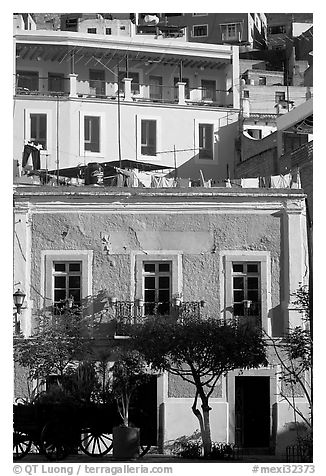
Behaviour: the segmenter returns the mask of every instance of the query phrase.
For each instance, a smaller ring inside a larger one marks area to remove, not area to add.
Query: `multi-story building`
[[[301,325],[301,314],[293,304],[293,293],[307,281],[307,262],[305,197],[300,189],[281,189],[255,188],[226,187],[222,180],[232,176],[240,101],[238,46],[189,43],[183,37],[119,36],[81,32],[36,30],[16,33],[16,65],[14,91],[14,160],[20,163],[16,174],[15,205],[14,283],[27,294],[19,320],[20,328],[27,339],[37,327],[37,314],[72,296],[77,304],[90,299],[94,305],[88,307],[90,322],[99,311],[103,319],[93,344],[109,351],[121,339],[121,321],[133,322],[134,317],[150,318],[153,307],[158,305],[163,320],[165,313],[181,312],[255,322],[273,339],[282,339],[290,326]],[[211,400],[212,439],[216,441],[235,443],[239,446],[282,455],[301,424],[283,399],[277,358],[272,354],[269,367],[232,372],[221,379]],[[119,165],[124,161],[156,170],[164,167],[188,181],[185,187],[167,188],[167,182],[156,187],[91,187],[80,185],[65,187],[36,184],[41,171],[55,171],[60,175],[93,162]],[[191,411],[194,391],[171,375],[161,373],[156,379],[151,396],[156,406],[156,434],[160,452],[171,441],[183,435],[192,435],[197,428],[197,422]],[[189,179],[199,178],[207,187],[210,177],[224,187],[189,188]],[[307,401],[296,388],[295,401],[306,415],[309,411]],[[31,176],[25,176],[29,160],[25,146],[34,148]],[[24,385],[19,381],[19,396],[24,396]],[[32,187],[25,183],[35,177]],[[166,306],[160,309],[162,297]]]
[[[20,162],[25,142],[31,140],[42,144],[40,168],[49,170],[75,167],[80,164],[85,165],[90,162],[106,162],[127,159],[171,167],[178,170],[178,176],[198,178],[201,169],[207,179],[220,180],[227,178],[227,169],[231,170],[234,153],[234,141],[240,104],[238,46],[189,43],[182,38],[171,39],[139,36],[127,37],[76,32],[48,31],[34,30],[15,34],[16,52],[14,128],[15,132],[14,149],[14,159]]]
[[[102,317],[93,343],[109,354],[123,335],[119,326],[124,322],[137,322],[137,315],[150,319],[152,307],[160,302],[159,315],[173,314],[178,298],[178,311],[197,315],[244,320],[260,325],[271,338],[280,339],[292,325],[301,325],[301,313],[292,305],[293,294],[307,278],[305,274],[307,263],[305,204],[303,191],[292,189],[191,188],[167,189],[128,189],[101,187],[80,187],[18,186],[15,190],[15,281],[26,294],[26,301],[20,316],[21,331],[29,337],[37,325],[37,314],[48,311],[59,301],[73,295],[76,303],[87,301],[89,322],[97,322],[97,313]],[[282,397],[278,360],[271,350],[268,366],[253,370],[235,371],[222,378],[210,400],[212,441],[236,443],[243,448],[259,448],[260,452],[284,454],[286,445],[293,441],[301,424]],[[168,374],[160,374],[150,396],[156,403],[156,416],[151,423],[156,428],[158,445],[161,452],[172,441],[184,435],[192,435],[199,426],[191,410],[194,394],[193,387]],[[301,392],[296,389],[295,401],[306,414],[308,406]],[[24,396],[22,380],[19,396]],[[245,307],[244,300],[250,302],[249,308]]]
[[[286,113],[279,116],[275,119],[275,129],[272,133],[262,136],[252,133],[251,137],[243,131],[242,144],[242,149],[239,153],[238,159],[235,164],[235,177],[252,177],[265,176],[277,174],[286,174],[292,171],[299,170],[301,178],[301,184],[303,189],[307,195],[308,208],[310,212],[310,218],[312,218],[312,208],[313,196],[312,189],[313,179],[312,166],[313,144],[313,100],[311,99]]]
[[[267,23],[265,14],[261,13],[161,13],[156,14],[160,21],[172,25],[185,27],[187,40],[191,42],[209,43],[216,44],[229,44],[241,46],[244,50],[254,48],[263,49],[266,47],[267,31]],[[138,30],[145,33],[148,14],[139,14],[138,19]]]

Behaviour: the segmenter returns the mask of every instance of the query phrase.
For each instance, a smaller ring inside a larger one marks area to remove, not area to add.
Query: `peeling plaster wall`
[[[175,250],[183,252],[182,260],[183,274],[183,297],[185,301],[205,300],[207,304],[205,312],[215,314],[220,308],[219,296],[220,292],[220,250],[236,250],[271,251],[271,274],[272,308],[280,304],[279,286],[280,278],[281,232],[281,217],[264,214],[164,214],[72,213],[47,213],[33,215],[32,238],[31,281],[37,289],[41,289],[41,250],[93,250],[93,294],[105,289],[109,290],[110,295],[122,300],[130,300],[131,288],[130,252],[145,250]],[[36,309],[40,304],[40,297],[34,288],[31,298],[36,301]],[[107,251],[103,251],[102,238],[105,236]]]

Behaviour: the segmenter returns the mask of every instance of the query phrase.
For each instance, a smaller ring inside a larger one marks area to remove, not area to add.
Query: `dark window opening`
[[[25,89],[29,91],[38,91],[39,89],[39,74],[38,72],[26,71],[17,71],[16,78],[17,76],[17,87],[20,88]]]
[[[47,115],[45,114],[36,114],[32,113],[34,114],[30,114],[31,132],[31,138],[30,136],[31,141],[36,142],[37,142],[42,145],[44,150],[48,149],[47,148]]]
[[[213,158],[213,124],[199,124],[199,158],[202,159],[207,159],[212,160]]]
[[[141,120],[141,154],[145,155],[156,156],[156,120]]]
[[[95,116],[84,116],[84,145],[85,151],[96,152],[96,153],[100,152],[100,118]]]
[[[144,285],[144,292],[145,314],[146,315],[158,314],[163,315],[170,313],[171,289],[171,262],[151,262],[149,263],[144,263],[143,273]]]

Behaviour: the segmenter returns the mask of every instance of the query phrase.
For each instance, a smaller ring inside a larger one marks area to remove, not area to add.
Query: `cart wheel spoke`
[[[33,442],[30,439],[29,435],[21,431],[14,431],[13,440],[13,459],[17,460],[23,458],[29,451]]]
[[[90,428],[87,433],[82,433],[80,440],[80,447],[83,452],[89,456],[100,456],[104,455],[108,453],[112,447],[112,437],[108,434],[102,433],[96,428]]]
[[[109,450],[111,448],[112,444],[112,439],[111,439],[105,435],[100,435],[99,438],[100,439],[104,447]],[[106,440],[105,442],[103,439],[103,436],[104,437],[109,440],[110,443],[108,447]]]
[[[139,457],[143,457],[149,450],[151,446],[152,445],[140,445],[140,449],[141,449]]]

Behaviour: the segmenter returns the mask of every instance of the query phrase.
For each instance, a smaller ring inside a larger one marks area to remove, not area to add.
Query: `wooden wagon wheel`
[[[80,443],[80,448],[86,455],[91,456],[103,456],[109,453],[113,447],[112,438],[112,434],[106,433],[93,427],[85,429],[81,430]]]
[[[140,452],[139,456],[140,458],[144,456],[149,451],[151,447],[151,445],[140,445]]]
[[[22,431],[16,430],[14,430],[13,437],[13,459],[15,460],[22,459],[25,455],[29,453],[32,443],[30,436],[26,433]]]
[[[65,458],[69,453],[69,445],[67,441],[67,437],[66,428],[62,424],[55,422],[48,422],[43,428],[41,433],[40,444],[42,453],[44,453],[47,459],[52,460],[61,460]]]

